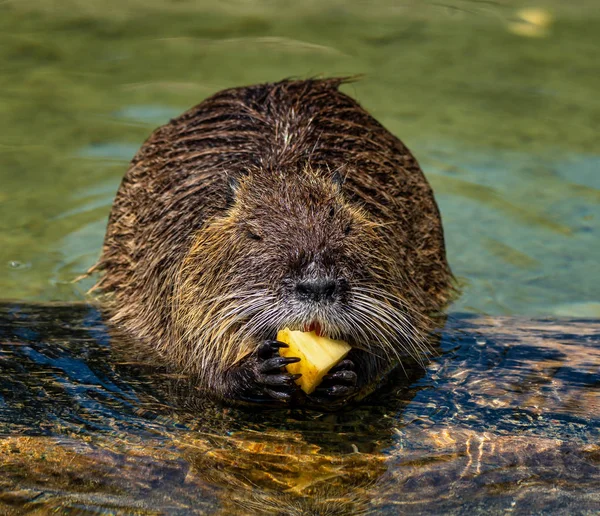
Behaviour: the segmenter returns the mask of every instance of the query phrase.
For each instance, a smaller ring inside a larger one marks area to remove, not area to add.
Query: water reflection
[[[440,356],[415,377],[354,408],[338,413],[224,407],[195,396],[189,384],[148,360],[147,354],[108,332],[97,309],[83,304],[44,306],[9,304],[0,307],[0,468],[0,510],[131,510],[175,514],[340,514],[457,513],[465,510],[497,512],[508,509],[561,511],[576,505],[581,514],[594,514],[600,471],[600,323],[592,321],[531,321],[514,319],[461,317],[448,321],[442,340]]]

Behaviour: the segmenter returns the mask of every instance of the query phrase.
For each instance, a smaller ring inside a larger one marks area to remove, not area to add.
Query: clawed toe
[[[329,374],[335,373],[339,371],[346,370],[353,370],[355,366],[353,361],[349,359],[345,359],[335,366],[329,371]]]
[[[299,378],[302,375],[298,374],[280,373],[282,374],[276,374],[264,375],[261,379],[261,383],[267,386],[292,387],[295,385],[295,380]]]
[[[271,358],[275,356],[279,356],[279,349],[289,347],[288,344],[275,340],[266,340],[259,346],[258,351],[258,357],[261,359],[267,359]]]
[[[353,387],[346,386],[342,385],[333,385],[335,386],[315,389],[314,393],[317,398],[331,397],[338,398],[348,396],[354,392]]]
[[[357,373],[353,370],[355,366],[352,360],[346,359],[341,362],[329,371],[329,373],[323,377],[323,381],[311,395],[311,398],[316,402],[322,405],[338,405],[348,398],[355,394],[358,381]]]
[[[276,400],[287,402],[291,402],[294,397],[294,392],[285,391],[281,391],[265,388],[264,392],[272,398]]]
[[[259,371],[264,374],[267,373],[277,372],[281,370],[281,368],[289,364],[299,362],[301,358],[295,357],[286,357],[276,356],[278,357],[268,359],[263,362],[259,367]]]
[[[288,402],[292,400],[297,393],[299,388],[295,382],[302,375],[288,373],[284,368],[289,364],[299,362],[301,358],[295,357],[282,357],[279,353],[279,349],[289,347],[285,343],[275,340],[267,340],[260,345],[257,351],[258,362],[256,368],[256,381],[257,385],[261,391],[272,399]]]
[[[353,386],[357,385],[357,374],[353,371],[347,370],[343,370],[324,376],[323,381],[326,382],[332,382],[346,384]]]

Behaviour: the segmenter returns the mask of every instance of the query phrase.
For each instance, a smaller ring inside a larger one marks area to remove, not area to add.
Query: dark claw
[[[263,384],[270,386],[293,387],[295,380],[299,378],[302,374],[295,374],[283,373],[281,374],[276,374],[264,375],[261,379]]]
[[[279,356],[274,358],[270,358],[266,360],[260,365],[259,370],[262,374],[267,373],[276,372],[280,369],[288,364],[299,362],[301,359],[297,357],[283,357]]]
[[[345,359],[331,369],[328,374],[336,373],[336,372],[344,370],[353,370],[355,366],[353,361],[348,359]]]
[[[302,375],[298,374],[291,374],[285,371],[285,366],[300,361],[299,357],[284,357],[280,356],[280,349],[290,347],[286,344],[276,340],[267,340],[260,344],[258,348],[255,362],[255,384],[258,392],[275,400],[287,402],[291,402],[299,393],[300,387],[294,382]]]
[[[270,389],[266,388],[268,389],[264,389],[264,392],[273,398],[281,401],[285,401],[288,402],[292,400],[294,394],[293,392],[283,391],[277,391]]]
[[[318,403],[327,406],[336,406],[342,404],[345,398],[349,398],[356,393],[356,387],[358,380],[358,376],[354,370],[355,366],[352,360],[346,359],[341,362],[330,370],[328,374],[324,376],[322,384],[311,394],[311,398]]]
[[[328,374],[323,377],[323,382],[328,383],[334,382],[338,383],[345,383],[355,386],[358,378],[356,372],[349,370],[341,370],[332,374]]]
[[[262,343],[258,349],[258,354],[259,358],[263,359],[267,359],[272,358],[274,354],[278,354],[278,351],[280,348],[289,347],[288,345],[282,342],[275,340],[267,340]]]
[[[314,397],[319,398],[332,397],[336,398],[348,396],[354,392],[354,388],[352,387],[341,385],[335,385],[330,387],[324,388],[317,388],[314,393]]]

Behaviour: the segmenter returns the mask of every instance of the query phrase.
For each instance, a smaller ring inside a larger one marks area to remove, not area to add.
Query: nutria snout
[[[113,322],[137,339],[157,350],[167,363],[189,374],[203,390],[227,400],[262,400],[335,404],[361,397],[407,356],[421,362],[427,351],[428,315],[441,309],[451,293],[451,274],[446,261],[441,221],[433,194],[417,163],[406,147],[349,97],[338,91],[342,79],[279,82],[222,91],[155,131],[136,154],[117,194],[109,220],[102,256],[96,267],[104,273],[98,284],[105,294]],[[346,360],[333,369],[313,395],[304,397],[284,367],[294,359],[280,356],[277,331],[284,328],[316,330],[323,335],[348,342],[353,348]]]

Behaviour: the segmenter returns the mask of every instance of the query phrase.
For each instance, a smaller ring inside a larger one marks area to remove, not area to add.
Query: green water
[[[70,282],[97,260],[112,199],[130,158],[152,129],[222,88],[296,76],[365,74],[362,80],[345,88],[415,152],[436,192],[444,220],[450,262],[465,291],[451,310],[524,315],[600,316],[600,288],[600,146],[597,139],[600,115],[598,59],[600,14],[595,1],[484,1],[311,1],[307,2],[239,1],[220,2],[109,0],[102,2],[78,0],[11,0],[0,3],[0,268],[0,290],[2,299],[74,301],[84,299],[88,284]],[[534,36],[518,34],[512,28],[520,8],[533,6],[546,12],[550,21],[533,26]]]
[[[597,0],[463,0],[309,1],[231,0],[220,2],[181,0],[0,0],[0,465],[0,514],[215,514],[219,515],[390,514],[598,514],[600,503],[600,147],[598,143],[600,16]],[[187,380],[168,374],[105,325],[97,307],[83,303],[92,280],[73,283],[98,257],[113,196],[133,154],[154,128],[222,88],[285,78],[358,74],[364,78],[343,88],[414,151],[434,188],[444,221],[449,259],[463,289],[440,336],[439,354],[423,369],[411,370],[385,391],[339,413],[230,408],[196,396]],[[526,22],[524,8],[537,8]]]

